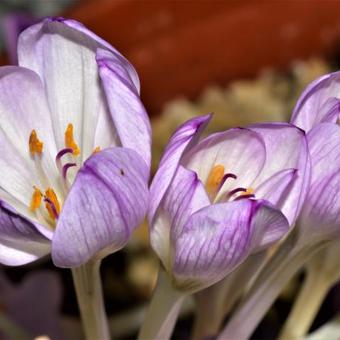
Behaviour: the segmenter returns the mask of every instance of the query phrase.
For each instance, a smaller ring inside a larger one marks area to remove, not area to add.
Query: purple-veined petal
[[[191,146],[195,144],[203,130],[211,118],[211,115],[207,115],[199,117],[190,120],[181,125],[174,133],[170,139],[169,143],[168,143],[150,187],[150,202],[148,215],[149,223],[152,227],[154,217],[157,209],[165,193],[175,174],[182,156],[185,151],[189,150]]]
[[[114,252],[124,246],[128,240],[132,231],[142,222],[146,212],[148,203],[148,191],[147,184],[149,173],[148,167],[140,156],[134,151],[129,149],[116,147],[104,150],[90,157],[79,171],[63,206],[52,242],[52,258],[55,265],[62,267],[75,267],[84,263],[99,252]]]
[[[312,129],[307,136],[310,150],[312,166],[312,172],[310,189],[306,198],[300,221],[300,226],[303,236],[302,242],[308,243],[310,238],[314,237],[326,240],[340,234],[340,128],[337,124],[323,123]]]
[[[183,227],[192,213],[211,203],[200,181],[195,173],[180,166],[179,167],[167,191],[154,219],[153,225],[150,229],[150,241],[153,248],[162,261],[164,266],[168,269],[170,265],[169,260],[171,244],[181,232]]]
[[[90,34],[82,25],[72,21],[48,18],[42,22],[27,29],[19,36],[18,51],[19,64],[35,71],[42,79],[45,87],[48,101],[53,113],[52,117],[58,149],[64,148],[64,131],[70,122],[74,127],[74,138],[80,147],[83,160],[90,156],[94,148],[98,146],[102,148],[117,145],[114,124],[105,116],[110,116],[104,94],[100,83],[95,55],[98,47],[109,48],[107,44],[103,45],[102,40],[94,38],[95,34]],[[107,145],[96,145],[96,136],[100,133],[104,134]],[[124,65],[128,63],[120,54],[119,57]],[[102,124],[103,119],[108,124]],[[100,127],[101,131],[97,131]]]
[[[257,200],[257,206],[256,206],[251,224],[254,231],[254,235],[252,241],[252,252],[255,253],[267,248],[282,238],[288,232],[289,228],[289,223],[287,219],[283,213],[269,202],[265,200]]]
[[[255,189],[256,194],[256,198],[264,199],[268,201],[283,212],[283,213],[289,220],[293,220],[295,216],[294,210],[290,204],[294,204],[295,199],[290,193],[294,186],[297,179],[298,169],[287,169],[278,172],[262,183]]]
[[[50,252],[50,240],[45,237],[41,232],[39,232],[35,225],[20,215],[14,213],[12,207],[9,211],[7,203],[1,202],[0,207],[0,262],[6,265],[15,266],[25,264],[34,261]]]
[[[337,100],[340,96],[340,72],[335,72],[323,76],[317,79],[307,86],[301,95],[295,107],[292,115],[291,122],[297,126],[303,129],[307,132],[319,123],[324,122],[336,122],[339,116],[339,101]],[[329,114],[331,110],[333,114]]]
[[[114,53],[116,56],[124,66],[125,70],[126,69],[139,94],[140,91],[140,83],[138,75],[135,69],[123,55],[111,45],[107,42],[88,29],[81,23],[75,20],[61,17],[52,17],[47,20],[61,22],[68,26],[73,28],[77,30],[92,39],[98,42],[98,46],[104,47]]]
[[[253,189],[257,187],[276,173],[280,171],[293,168],[297,170],[296,179],[293,187],[286,199],[285,213],[289,221],[290,225],[293,225],[300,211],[309,186],[310,174],[310,163],[308,147],[305,132],[291,124],[281,123],[264,123],[251,126],[250,128],[261,135],[266,145],[266,162],[260,174],[252,185]]]
[[[25,68],[13,66],[0,67],[0,167],[2,170],[2,175],[0,178],[0,187],[14,197],[24,204],[29,205],[31,197],[33,191],[32,186],[36,186],[41,187],[41,178],[34,162],[31,157],[29,149],[29,139],[32,129],[36,130],[38,137],[43,143],[44,147],[42,156],[40,162],[51,181],[50,185],[58,191],[60,190],[57,170],[54,160],[56,150],[50,114],[42,84],[37,74]]]
[[[257,178],[265,163],[266,157],[266,151],[264,143],[260,135],[253,131],[242,128],[237,128],[214,134],[203,140],[190,150],[184,157],[182,162],[186,167],[195,171],[202,182],[206,184],[209,174],[215,165],[223,165],[225,169],[225,173],[231,173],[237,176],[237,178],[225,182],[219,193],[220,197],[228,191],[240,187],[247,188]]]
[[[98,48],[96,56],[97,63],[99,68],[99,72],[108,105],[120,140],[123,147],[127,147],[132,149],[139,153],[146,163],[150,166],[151,160],[151,129],[149,119],[144,107],[139,97],[139,93],[126,69],[119,59],[112,52]]]
[[[238,201],[216,204],[203,208],[192,215],[185,226],[182,233],[177,238],[175,243],[173,263],[173,270],[176,281],[179,285],[194,289],[206,287],[220,280],[242,263],[250,253],[256,252],[270,245],[284,235],[288,229],[288,222],[282,213],[266,202],[245,199]]]
[[[177,283],[188,288],[194,289],[196,284],[201,288],[208,286],[218,281],[224,277],[230,272],[248,256],[251,250],[253,232],[251,224],[252,216],[256,205],[255,201],[245,199],[238,201],[211,205],[200,210],[193,214],[185,226],[182,232],[175,241],[173,259],[173,272]]]

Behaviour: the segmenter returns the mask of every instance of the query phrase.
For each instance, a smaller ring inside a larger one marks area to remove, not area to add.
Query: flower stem
[[[109,331],[103,298],[100,275],[100,260],[92,260],[81,266],[76,268],[72,268],[72,274],[75,288],[86,339],[91,340],[109,340],[110,338]]]
[[[226,316],[234,306],[236,302],[244,292],[260,267],[264,261],[266,254],[266,250],[249,257],[246,261],[224,279],[196,294],[196,298],[197,306],[192,338],[193,340],[197,340],[211,337],[217,335]]]
[[[321,248],[325,244],[319,244],[315,245],[311,248],[306,246],[301,249],[296,249],[295,246],[294,234],[291,234],[263,268],[257,277],[254,283],[230,321],[220,335],[218,339],[248,339],[251,335],[268,310],[280,293],[285,285],[293,276],[306,262],[313,253]]]
[[[297,298],[294,303],[294,306],[284,327],[280,336],[280,340],[285,340],[302,338],[308,331],[318,311],[320,306],[331,286],[333,282],[329,282],[323,275],[313,270],[307,272],[307,276]]]
[[[157,285],[153,294],[153,296],[138,337],[139,340],[149,340],[160,339],[165,340],[170,338],[182,304],[185,296],[185,293],[175,289],[172,285],[168,276],[162,269],[160,269],[158,279]]]

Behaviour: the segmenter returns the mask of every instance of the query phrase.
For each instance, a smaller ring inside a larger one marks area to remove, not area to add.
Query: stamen
[[[57,197],[53,189],[52,188],[48,188],[45,192],[44,201],[46,202],[45,206],[48,211],[50,217],[54,220],[58,218],[60,213],[60,205]]]
[[[31,211],[33,211],[33,212],[40,207],[42,199],[42,194],[40,190],[36,187],[34,185],[34,191],[32,195],[30,206]]]
[[[218,164],[213,167],[210,172],[206,183],[206,188],[207,192],[211,197],[215,196],[217,192],[221,182],[224,176],[224,170],[225,170],[223,165]]]
[[[253,194],[246,194],[244,193],[234,199],[234,201],[236,201],[242,199],[254,198],[256,196]]]
[[[65,148],[61,150],[57,153],[56,159],[56,163],[60,162],[61,158],[66,154],[69,153],[73,153],[73,149],[71,148]]]
[[[226,173],[228,174],[225,174],[220,182],[220,183],[217,189],[217,191],[218,193],[228,178],[229,178],[237,179],[237,176],[236,175],[231,173]]]
[[[65,164],[62,168],[62,175],[65,180],[67,176],[67,172],[69,168],[77,166],[77,164],[75,163],[69,163]]]
[[[43,150],[43,144],[39,139],[35,130],[33,129],[30,135],[29,140],[29,149],[32,156],[33,156],[36,154],[41,154]]]
[[[80,150],[74,139],[73,132],[73,124],[69,123],[65,132],[65,144],[66,148],[70,148],[73,150],[73,154],[76,156],[80,154]]]
[[[244,188],[238,188],[231,190],[228,194],[227,192],[226,198],[229,199],[235,194],[241,192],[245,193],[248,190]]]

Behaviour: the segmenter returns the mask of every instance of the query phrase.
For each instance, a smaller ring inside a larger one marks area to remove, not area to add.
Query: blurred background
[[[118,49],[133,63],[141,79],[142,99],[152,119],[154,139],[154,170],[169,136],[179,124],[196,115],[214,111],[214,117],[208,132],[222,130],[232,126],[242,126],[259,121],[288,120],[295,102],[304,87],[312,80],[340,66],[340,1],[295,1],[199,0],[193,1],[109,0],[0,0],[0,64],[16,64],[16,38],[21,31],[44,16],[64,16],[78,20]],[[35,336],[48,333],[53,338],[77,339],[82,338],[70,273],[66,270],[55,269],[47,258],[32,265],[19,268],[2,268],[0,279],[0,332],[5,336],[10,334]],[[142,319],[145,305],[149,298],[156,280],[158,261],[148,248],[147,228],[145,224],[136,233],[126,249],[105,259],[102,268],[107,309],[110,315],[113,338],[132,339]],[[302,277],[302,272],[287,288],[255,333],[254,338],[274,338],[286,317]],[[340,289],[335,287],[328,296],[313,326],[314,330],[340,311]],[[188,301],[183,312],[184,316],[176,327],[174,339],[188,338],[192,320],[192,301]],[[35,314],[31,312],[32,298],[37,307]]]

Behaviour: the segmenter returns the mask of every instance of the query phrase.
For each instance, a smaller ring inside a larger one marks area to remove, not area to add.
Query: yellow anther
[[[69,123],[71,124],[68,124],[67,128],[65,131],[65,145],[67,148],[71,148],[73,150],[73,154],[77,156],[78,155],[80,154],[80,150],[74,139],[73,132],[73,124]]]
[[[34,191],[32,195],[30,206],[31,211],[33,211],[33,212],[40,207],[42,199],[42,194],[40,190],[36,187],[35,186],[33,187]]]
[[[212,196],[216,195],[222,180],[225,173],[225,169],[224,166],[219,164],[220,165],[215,165],[211,170],[208,177],[206,184],[206,189],[209,195]]]
[[[41,154],[43,150],[43,144],[39,139],[35,130],[33,129],[30,135],[29,140],[29,149],[31,154],[34,155],[37,153],[37,154]]]
[[[254,194],[254,189],[250,187],[246,189],[246,191],[241,193],[241,195],[250,195]]]
[[[56,214],[59,215],[60,213],[60,205],[57,197],[53,189],[52,188],[48,188],[45,192],[45,197],[53,204],[53,208],[51,205],[49,202],[46,202],[45,206],[48,211],[50,217],[54,220],[57,218]]]
[[[92,153],[95,154],[101,151],[101,149],[98,145],[93,151]]]

